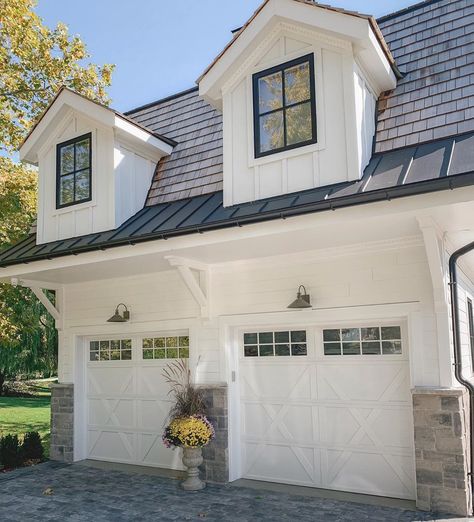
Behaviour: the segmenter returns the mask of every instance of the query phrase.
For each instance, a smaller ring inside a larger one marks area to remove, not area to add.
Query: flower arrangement
[[[186,417],[179,417],[172,420],[165,429],[163,436],[163,442],[167,448],[180,446],[189,447],[202,447],[208,444],[215,436],[215,431],[213,426],[204,414],[196,414]]]
[[[165,427],[162,439],[166,447],[173,447],[196,448],[205,446],[214,438],[215,434],[214,428],[206,416],[206,404],[201,390],[192,383],[191,374],[185,359],[171,362],[163,371],[163,375],[170,386],[169,394],[173,396],[174,402],[169,414],[169,422]]]

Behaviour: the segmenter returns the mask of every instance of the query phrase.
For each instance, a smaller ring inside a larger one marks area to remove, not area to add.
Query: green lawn
[[[50,424],[50,398],[46,390],[43,396],[32,398],[0,397],[0,435],[11,434],[17,434],[21,437],[25,432],[32,431],[38,431],[42,439],[45,452],[45,456],[49,456]]]

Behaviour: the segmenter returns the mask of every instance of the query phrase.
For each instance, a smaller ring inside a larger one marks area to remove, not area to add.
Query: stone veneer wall
[[[469,432],[469,398],[465,389],[415,388],[413,392],[413,405],[415,440],[417,495],[417,508],[425,510],[445,512],[465,516],[470,513],[471,499],[468,476],[470,457]]]
[[[215,427],[216,435],[215,439],[207,446],[203,448],[203,452],[204,462],[201,468],[205,480],[216,482],[228,482],[229,478],[228,455],[228,419],[227,396],[227,386],[223,384],[221,385],[203,385],[204,396],[208,409],[208,417]]]
[[[51,387],[51,431],[50,454],[51,459],[69,463],[73,462],[74,432],[73,424],[74,410],[74,389],[73,384],[53,384]]]

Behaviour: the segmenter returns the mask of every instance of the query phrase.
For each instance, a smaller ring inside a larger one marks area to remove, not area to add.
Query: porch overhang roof
[[[342,183],[232,206],[224,208],[222,191],[147,207],[128,220],[117,229],[38,245],[34,234],[19,243],[0,253],[0,268],[10,266],[107,249],[190,234],[215,230],[341,208],[474,185],[474,132],[452,138],[440,140],[425,144],[374,155],[360,180]]]

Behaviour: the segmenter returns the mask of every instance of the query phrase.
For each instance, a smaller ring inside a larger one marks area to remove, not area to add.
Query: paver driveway
[[[388,521],[395,521],[462,520],[406,510],[310,497],[289,495],[240,487],[209,485],[203,492],[191,493],[182,491],[177,480],[139,474],[98,469],[78,464],[68,466],[55,463],[47,463],[36,467],[0,475],[0,521],[5,522],[48,521],[53,520],[85,522],[114,521],[185,521],[189,520],[224,521],[260,521],[264,522],[289,521]],[[51,495],[43,494],[49,487]]]

